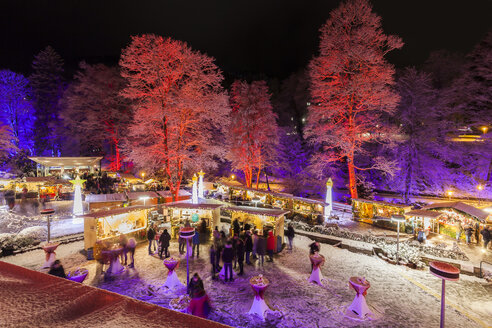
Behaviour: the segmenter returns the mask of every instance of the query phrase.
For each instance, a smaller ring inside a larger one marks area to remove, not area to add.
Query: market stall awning
[[[114,209],[110,210],[102,211],[98,211],[86,214],[80,217],[85,218],[100,218],[112,216],[141,210],[154,208],[156,206],[150,206],[136,205],[138,206],[133,206]]]
[[[413,210],[408,212],[407,213],[406,211],[405,216],[415,217],[419,217],[436,218],[442,215],[442,213],[436,211],[422,210]]]
[[[479,220],[485,222],[485,221],[489,215],[489,213],[477,208],[467,204],[460,202],[442,202],[438,203],[434,203],[426,206],[421,209],[428,210],[432,209],[434,210],[450,208],[454,209],[474,217]]]
[[[172,328],[176,327],[185,328],[210,328],[229,327],[218,323],[175,311],[101,289],[68,280],[0,261],[0,294],[2,298],[2,312],[0,316],[1,327],[16,327],[20,326],[33,327],[84,327],[88,326],[113,327],[153,327]]]
[[[98,165],[103,157],[28,157],[33,161],[46,167],[60,167],[64,166],[66,167],[70,166],[74,167],[85,166],[93,166]]]
[[[127,201],[126,195],[123,193],[116,193],[112,194],[89,194],[85,195],[85,202],[91,203],[108,202],[123,202]]]
[[[256,207],[238,206],[229,206],[222,209],[232,212],[240,212],[249,214],[254,215],[277,217],[290,213],[290,211],[279,209],[273,209]]]
[[[138,200],[144,197],[153,198],[157,198],[160,196],[155,192],[151,191],[147,191],[145,192],[128,192],[127,195],[130,200]]]
[[[366,203],[382,205],[387,206],[400,208],[405,209],[410,209],[411,207],[410,205],[402,204],[398,204],[381,201],[377,201],[364,199],[353,199],[353,201],[361,202]]]
[[[172,197],[172,194],[170,190],[166,190],[164,191],[157,191],[158,194],[162,197],[169,198],[167,197]],[[191,196],[192,194],[186,190],[180,189],[178,193],[178,196]]]

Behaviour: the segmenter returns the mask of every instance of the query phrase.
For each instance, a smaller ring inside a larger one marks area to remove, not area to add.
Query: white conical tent
[[[81,180],[79,176],[74,180],[70,180],[70,181],[74,186],[74,195],[73,214],[76,215],[83,215],[83,208],[81,191],[82,189],[82,184],[87,180]]]
[[[326,184],[327,188],[327,190],[325,200],[324,214],[325,218],[329,217],[331,214],[333,207],[332,195],[332,191],[333,183],[331,178],[329,178]]]
[[[198,185],[198,198],[204,198],[204,183],[203,181],[204,173],[202,169],[199,173],[198,171],[199,178]]]
[[[194,204],[198,204],[198,193],[197,182],[198,178],[197,178],[196,174],[195,174],[192,179],[193,183],[192,192],[192,203]]]

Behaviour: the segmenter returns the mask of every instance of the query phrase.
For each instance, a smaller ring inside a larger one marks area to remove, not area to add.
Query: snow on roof
[[[112,194],[87,194],[85,197],[85,201],[89,203],[108,202],[119,202],[117,201],[123,202],[127,201],[125,194],[121,193],[116,193]]]
[[[100,161],[103,157],[28,157],[33,161],[46,167],[61,166],[59,167],[66,166],[87,166],[98,165]]]
[[[442,213],[434,211],[424,210],[412,210],[410,211],[405,213],[406,216],[412,216],[423,217],[436,218],[443,214]]]
[[[174,203],[169,203],[163,204],[164,207],[180,209],[193,209],[212,210],[224,206],[223,204],[209,203],[205,203],[193,204],[189,202],[172,202]]]
[[[136,206],[133,206],[127,207],[108,210],[102,211],[98,211],[86,214],[81,217],[88,218],[99,218],[108,217],[114,215],[122,214],[127,213],[134,211],[142,210],[147,209],[154,208],[154,206],[145,206],[140,205]]]
[[[147,191],[145,192],[127,192],[127,195],[130,200],[137,200],[141,198],[142,197],[157,198],[159,197],[157,193],[152,191]]]
[[[219,323],[174,311],[152,304],[144,302],[111,292],[32,270],[0,261],[0,293],[3,302],[1,318],[2,326],[9,327],[19,326],[46,327],[93,327],[97,326],[112,327],[158,327],[169,328],[174,327],[191,328],[195,327],[206,328],[229,327]]]
[[[364,199],[353,199],[353,201],[357,201],[360,202],[377,204],[382,205],[395,207],[402,208],[411,208],[411,206],[410,205],[402,204],[398,204],[381,201],[377,201]]]
[[[169,190],[165,190],[163,191],[157,191],[158,194],[162,197],[172,197],[171,191]],[[178,193],[178,196],[191,196],[191,192],[190,194],[188,191],[181,189],[180,189]]]
[[[237,212],[241,212],[250,214],[255,215],[260,215],[267,216],[276,217],[290,213],[290,211],[279,209],[273,209],[256,207],[238,206],[229,206],[224,208],[224,210],[228,211]]]
[[[467,214],[476,218],[484,222],[489,215],[489,213],[470,205],[466,204],[462,202],[440,202],[438,203],[434,203],[426,206],[421,209],[426,210],[431,209],[448,208],[452,208]]]

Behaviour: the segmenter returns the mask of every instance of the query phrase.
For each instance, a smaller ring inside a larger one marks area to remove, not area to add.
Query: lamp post
[[[145,172],[143,172],[141,173],[142,179],[143,180],[144,180],[145,174]]]
[[[446,192],[448,193],[447,194],[449,198],[450,201],[451,199],[451,197],[453,193],[454,192],[450,190]]]
[[[481,192],[484,188],[484,186],[480,184],[477,186],[478,192],[478,206],[480,206],[481,202],[481,200],[480,195],[481,197]]]
[[[445,280],[455,281],[459,280],[460,270],[457,268],[447,263],[435,261],[429,263],[429,267],[431,274],[441,279],[442,279],[442,286],[441,305],[441,309],[440,328],[444,328],[445,320]]]
[[[195,229],[192,227],[184,227],[180,229],[179,233],[181,238],[184,238],[186,242],[186,248],[187,272],[187,289],[189,286],[189,254],[191,251],[190,243],[189,239],[193,237],[195,233]]]
[[[256,205],[254,206],[257,207],[257,203],[261,201],[260,198],[254,197],[256,198],[252,198],[252,202]]]
[[[399,240],[400,226],[400,222],[405,222],[406,220],[404,216],[398,215],[392,215],[391,220],[397,222],[397,244],[396,261],[398,265],[399,263]]]
[[[50,223],[51,217],[51,215],[55,212],[54,209],[43,209],[45,210],[41,210],[40,214],[42,215],[46,215],[47,219],[47,243],[51,242],[50,241],[50,227],[51,221]]]

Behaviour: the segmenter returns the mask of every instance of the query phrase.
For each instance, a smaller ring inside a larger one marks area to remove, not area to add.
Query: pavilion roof
[[[127,201],[126,195],[123,193],[115,193],[111,194],[89,194],[85,195],[85,201],[89,203],[108,202],[123,202]]]
[[[153,327],[171,328],[175,327],[186,328],[225,328],[229,326],[148,303],[115,293],[29,269],[12,264],[0,261],[0,293],[3,302],[1,321],[5,327],[23,326],[36,327],[83,327],[88,326],[115,327],[138,327],[142,328]]]
[[[478,219],[482,221],[485,221],[489,215],[489,213],[470,205],[466,204],[462,202],[441,202],[437,203],[434,203],[426,206],[421,209],[426,210],[434,209],[435,210],[440,209],[451,208],[462,212]]]
[[[171,203],[166,203],[161,205],[168,208],[183,209],[188,209],[213,210],[224,206],[223,204],[211,203],[202,203],[194,204],[190,202],[175,202]]]
[[[353,201],[363,202],[366,203],[370,203],[387,206],[402,208],[408,208],[412,207],[410,205],[402,204],[398,204],[381,201],[377,201],[364,199],[353,199]]]
[[[412,210],[410,211],[405,213],[406,216],[412,216],[423,217],[436,218],[442,215],[442,213],[436,211],[424,210]]]
[[[143,192],[127,192],[127,195],[130,200],[137,200],[141,198],[141,197],[158,198],[159,196],[156,192],[152,191],[145,191]]]
[[[138,206],[134,206],[119,208],[108,210],[102,211],[98,211],[86,214],[81,217],[85,218],[101,218],[116,215],[128,213],[135,211],[137,211],[154,208],[156,206],[144,206],[140,205]]]
[[[98,165],[100,161],[103,157],[28,157],[33,161],[46,167],[59,166],[89,166]]]

